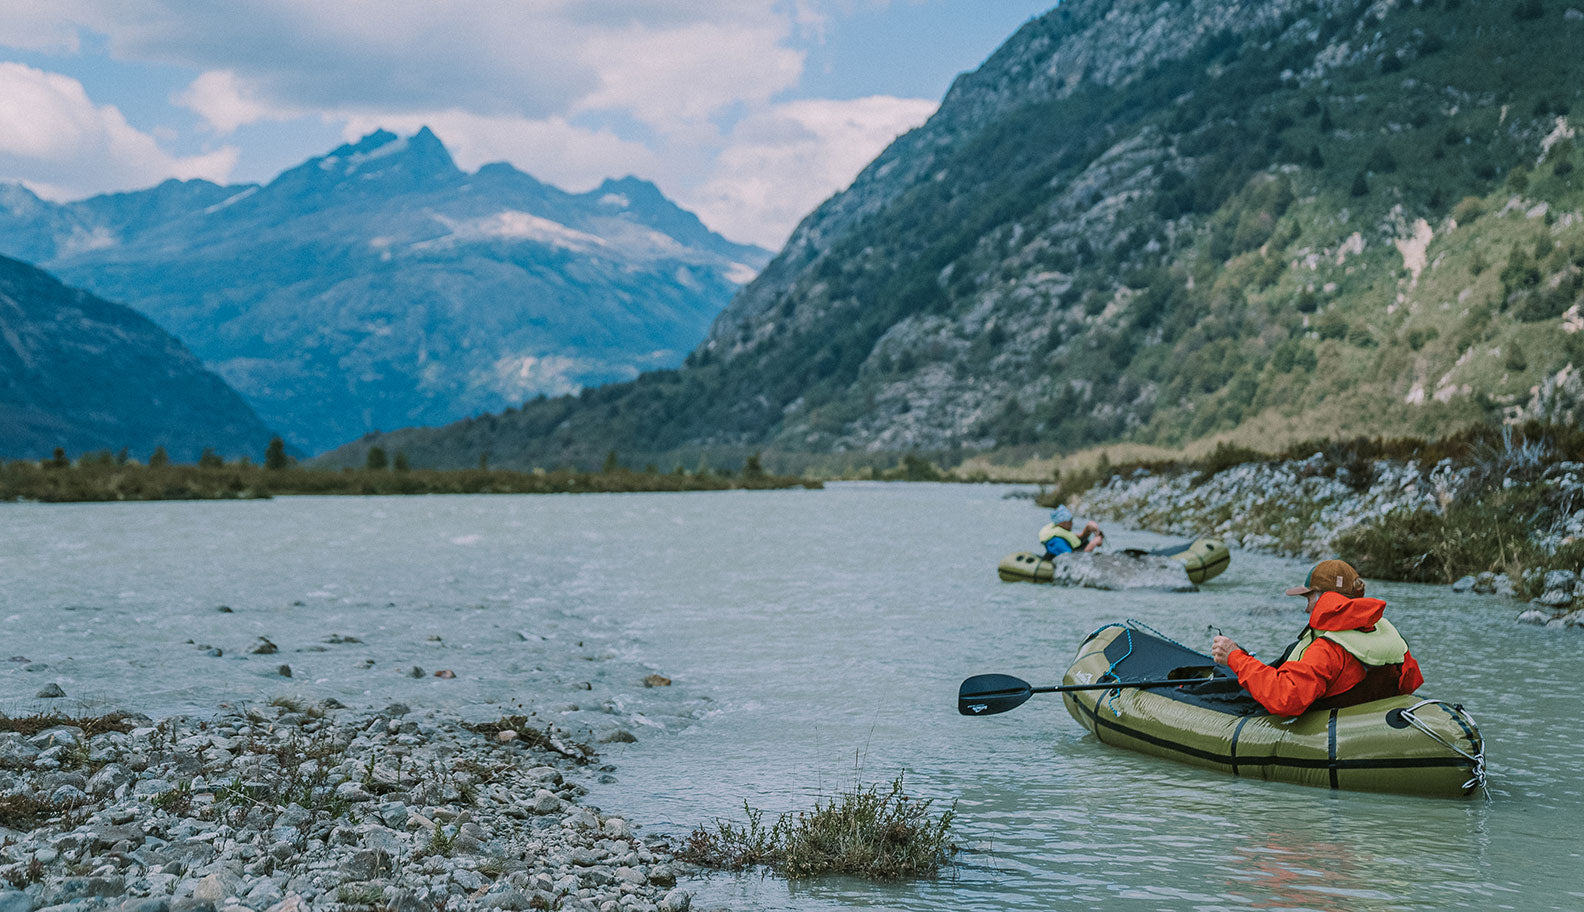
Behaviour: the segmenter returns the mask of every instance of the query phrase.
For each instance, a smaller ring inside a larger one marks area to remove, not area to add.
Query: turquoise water
[[[44,680],[57,680],[83,706],[122,700],[174,713],[288,692],[377,705],[394,698],[482,715],[534,697],[574,725],[619,708],[638,743],[603,746],[616,781],[592,784],[591,802],[675,836],[716,817],[741,821],[743,802],[772,813],[804,808],[855,783],[883,784],[904,772],[909,792],[958,807],[959,863],[939,881],[885,887],[842,879],[793,884],[755,874],[713,876],[691,884],[698,906],[772,910],[1149,909],[1483,910],[1584,908],[1578,821],[1584,806],[1578,634],[1515,625],[1516,603],[1425,586],[1373,584],[1425,669],[1425,694],[1466,704],[1489,740],[1491,800],[1451,801],[1340,793],[1233,778],[1099,745],[1048,695],[990,719],[956,715],[955,690],[964,676],[993,671],[1056,684],[1083,635],[1129,616],[1204,649],[1211,623],[1263,654],[1276,650],[1302,626],[1301,602],[1279,594],[1308,568],[1296,562],[1235,552],[1229,572],[1194,593],[1071,591],[996,581],[995,561],[1030,544],[1044,514],[996,486],[843,484],[821,491],[545,497],[289,498],[254,504],[0,505],[0,688],[21,709]],[[1159,546],[1169,539],[1108,528],[1110,546]],[[456,680],[416,679],[399,673],[411,665],[456,669]],[[281,644],[279,656],[245,655],[258,634]],[[333,635],[355,635],[361,642],[305,652]],[[669,688],[641,687],[650,670],[674,679]],[[197,645],[224,646],[225,658],[203,657]],[[290,682],[274,674],[278,659],[293,664]]]

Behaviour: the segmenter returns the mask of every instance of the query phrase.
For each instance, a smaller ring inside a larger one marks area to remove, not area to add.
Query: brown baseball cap
[[[1304,585],[1285,589],[1285,594],[1291,596],[1303,596],[1315,592],[1337,592],[1350,598],[1360,597],[1364,594],[1365,584],[1351,565],[1339,559],[1329,559],[1317,563],[1311,570]]]

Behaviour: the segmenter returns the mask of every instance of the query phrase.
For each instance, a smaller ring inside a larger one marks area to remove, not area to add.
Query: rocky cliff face
[[[132,310],[69,287],[29,265],[0,256],[0,459],[40,459],[60,447],[73,457],[92,450],[128,451],[142,460],[162,445],[176,461],[194,461],[207,446],[223,455],[261,458],[272,434],[236,392],[203,365],[175,339]]]
[[[766,251],[726,242],[643,180],[612,180],[586,194],[569,194],[500,163],[469,174],[458,169],[440,141],[427,129],[405,138],[381,131],[288,171],[266,185],[222,187],[198,180],[56,206],[15,187],[0,188],[0,250],[44,265],[67,280],[138,308],[184,340],[294,443],[313,452],[379,428],[440,422],[513,405],[538,394],[561,394],[679,363],[735,291],[769,258]]]
[[[401,443],[440,459],[464,460],[484,448],[526,464],[593,458],[611,448],[634,453],[745,446],[811,452],[1060,448],[1124,439],[1171,445],[1216,434],[1263,442],[1380,432],[1433,434],[1525,406],[1543,379],[1584,358],[1584,215],[1572,113],[1584,109],[1584,16],[1553,5],[1332,0],[1077,2],[1028,23],[978,70],[959,79],[929,123],[896,141],[845,190],[813,212],[762,274],[732,302],[682,370],[502,416],[491,427],[404,433]]]

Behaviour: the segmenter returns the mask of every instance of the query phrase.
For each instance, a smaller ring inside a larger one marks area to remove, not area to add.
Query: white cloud
[[[20,180],[42,196],[65,200],[105,191],[152,185],[168,177],[225,180],[235,166],[239,150],[228,146],[200,156],[176,157],[163,151],[153,137],[130,126],[115,106],[95,106],[78,80],[15,63],[0,62],[0,180]]]
[[[835,192],[846,187],[895,137],[923,123],[938,107],[932,100],[873,96],[849,101],[807,100],[775,105],[740,122],[715,162],[715,174],[696,192],[682,197],[706,222],[730,238],[750,241],[774,249],[779,248],[798,220]]]
[[[376,110],[405,113],[454,107],[481,115],[542,119],[583,110],[619,109],[637,115],[634,106],[660,102],[672,116],[696,117],[732,103],[759,98],[797,81],[802,54],[786,45],[796,16],[778,0],[344,0],[237,0],[197,5],[185,0],[62,0],[58,4],[30,3],[0,27],[0,44],[9,31],[33,45],[84,28],[106,35],[111,56],[228,73],[223,85],[213,75],[184,94],[189,104],[224,131],[279,111]]]
[[[202,74],[184,90],[173,97],[172,101],[195,112],[222,135],[232,133],[239,127],[263,121],[288,121],[307,114],[303,109],[285,107],[258,99],[249,87],[244,85],[235,72],[228,70],[212,70]]]
[[[735,104],[760,105],[782,90],[795,86],[802,72],[804,53],[782,46],[788,32],[784,26],[746,27],[734,24],[696,23],[659,32],[634,28],[591,36],[583,50],[584,59],[600,73],[600,87],[576,102],[579,110],[619,110],[666,133],[695,131],[717,113]]]
[[[846,184],[895,135],[921,122],[936,106],[930,101],[888,97],[780,102],[803,78],[807,40],[821,41],[835,18],[888,0],[336,0],[231,0],[221,4],[182,0],[9,0],[0,28],[0,45],[73,52],[81,34],[100,35],[112,60],[181,68],[196,74],[170,101],[197,114],[214,134],[230,137],[249,125],[312,118],[338,125],[350,139],[382,126],[408,135],[424,124],[433,128],[465,169],[502,159],[546,181],[577,191],[606,178],[634,174],[653,181],[730,238],[777,246],[806,211]],[[31,184],[122,190],[171,175],[222,177],[238,159],[235,148],[185,160],[163,154],[152,137],[129,126],[114,108],[95,108],[74,82],[79,97],[45,106],[45,113],[20,115],[0,149],[56,142],[57,163],[32,153],[4,165],[32,163]],[[99,137],[83,145],[66,140],[72,123]]]
[[[81,47],[79,31],[65,0],[8,0],[4,15],[0,17],[0,46],[50,53],[77,53]]]

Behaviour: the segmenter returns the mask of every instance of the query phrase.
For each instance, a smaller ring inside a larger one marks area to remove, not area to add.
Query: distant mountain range
[[[0,185],[0,252],[40,265],[66,281],[136,308],[176,335],[248,399],[263,418],[303,451],[320,451],[376,429],[447,422],[469,414],[511,407],[539,394],[560,394],[680,363],[735,291],[765,264],[770,252],[725,241],[642,179],[609,180],[590,193],[568,194],[501,163],[468,174],[458,169],[440,140],[426,128],[405,139],[382,130],[293,168],[263,186],[169,181],[154,188],[61,204],[43,201],[19,185]]]
[[[682,368],[441,428],[403,430],[341,449],[329,461],[356,461],[371,443],[406,451],[416,464],[468,464],[484,452],[500,465],[595,464],[612,448],[629,461],[671,465],[671,454],[766,449],[768,453],[1050,453],[1121,441],[1168,446],[1220,439],[1266,447],[1325,436],[1442,434],[1475,422],[1578,413],[1577,403],[1559,402],[1584,365],[1584,170],[1576,127],[1584,112],[1584,12],[1565,3],[1455,0],[1071,0],[1026,24],[976,71],[959,77],[930,121],[895,141],[851,185],[808,216],[761,275],[732,302]]]
[[[222,456],[261,459],[272,434],[237,393],[200,363],[180,342],[132,310],[69,287],[30,265],[0,256],[0,460],[46,458],[59,446],[72,458],[95,450],[127,451],[130,457],[145,460],[160,446],[172,460],[192,462],[209,446]]]

